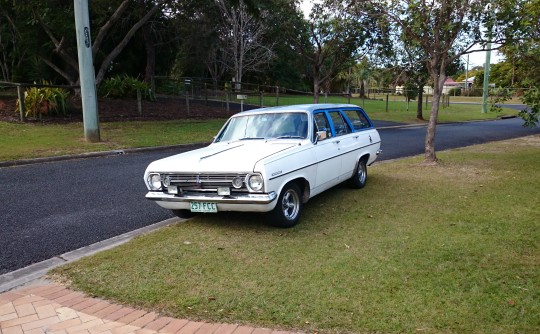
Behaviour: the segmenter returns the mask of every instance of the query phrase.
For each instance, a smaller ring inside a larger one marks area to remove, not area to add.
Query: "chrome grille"
[[[243,173],[210,174],[190,174],[168,173],[162,173],[161,175],[163,180],[168,179],[170,185],[174,185],[186,190],[193,190],[197,189],[204,190],[217,190],[218,187],[232,187],[232,180],[236,177],[241,177],[243,181],[247,174]],[[243,191],[247,190],[244,183],[244,186],[240,189],[232,189],[238,191]]]

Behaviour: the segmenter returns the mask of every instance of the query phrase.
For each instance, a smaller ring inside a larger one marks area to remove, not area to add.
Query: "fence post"
[[[21,122],[25,122],[26,118],[25,117],[25,107],[24,94],[23,89],[21,85],[17,85],[17,90],[19,102],[19,104],[20,118]]]
[[[425,109],[427,110],[428,106],[428,94],[426,94],[426,95]]]
[[[205,105],[208,105],[208,94],[207,83],[204,83],[205,97]]]
[[[260,85],[258,86],[259,94],[259,104],[262,108],[263,104],[263,93],[260,87]]]
[[[279,106],[279,86],[276,86],[276,106]]]
[[[141,90],[139,89],[137,89],[137,103],[138,111],[139,115],[142,115],[142,97]]]
[[[230,112],[230,106],[229,102],[230,96],[230,91],[229,87],[226,87],[226,108],[227,112]],[[231,85],[232,87],[232,84]]]
[[[388,104],[389,100],[389,96],[387,93],[386,98],[386,112],[388,112]]]
[[[186,102],[187,114],[190,115],[190,108],[189,97],[189,93],[186,89],[185,99],[186,97]]]

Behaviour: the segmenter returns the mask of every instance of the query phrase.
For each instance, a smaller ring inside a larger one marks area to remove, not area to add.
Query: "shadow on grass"
[[[291,228],[282,228],[273,226],[271,223],[270,213],[240,212],[228,212],[224,211],[216,214],[200,214],[188,221],[188,224],[193,224],[204,225],[210,228],[226,229],[229,232],[233,230],[256,232],[272,232],[283,233],[318,230],[324,229],[330,224],[337,224],[340,222],[332,219],[320,219],[324,217],[328,218],[330,210],[328,208],[333,206],[349,196],[369,196],[372,185],[368,184],[364,189],[351,189],[345,181],[310,199],[308,202],[304,204],[302,214],[297,225]],[[371,183],[379,182],[382,180],[375,180],[378,176],[374,176],[370,178]]]

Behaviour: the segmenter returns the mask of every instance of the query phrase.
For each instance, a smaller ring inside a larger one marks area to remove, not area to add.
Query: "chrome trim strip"
[[[273,191],[267,194],[243,194],[227,196],[220,196],[216,194],[192,194],[174,195],[161,192],[149,191],[146,195],[147,199],[156,201],[173,202],[188,202],[197,201],[233,204],[267,204],[273,201],[277,198],[277,194]]]

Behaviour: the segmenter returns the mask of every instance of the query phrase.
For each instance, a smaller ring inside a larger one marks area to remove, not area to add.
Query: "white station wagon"
[[[171,209],[175,215],[185,218],[200,212],[204,213],[225,211],[268,212],[271,224],[281,227],[291,227],[298,223],[304,204],[312,197],[346,180],[353,188],[364,188],[367,178],[367,166],[373,163],[381,152],[381,142],[379,134],[364,111],[359,106],[343,104],[311,104],[257,109],[236,114],[229,119],[209,146],[152,162],[145,171],[144,179],[149,191],[145,197],[154,201],[163,208]]]

